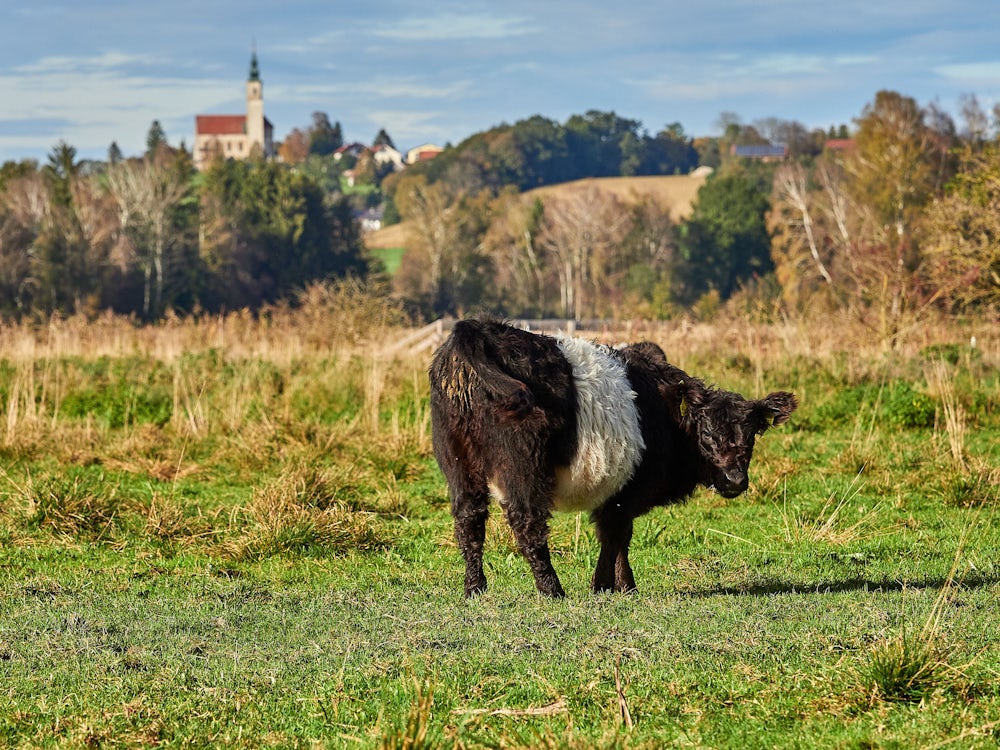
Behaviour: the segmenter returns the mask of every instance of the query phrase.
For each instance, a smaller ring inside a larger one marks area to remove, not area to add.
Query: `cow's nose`
[[[724,482],[720,483],[722,486],[717,488],[724,497],[731,498],[735,497],[743,493],[748,487],[748,477],[746,473],[736,471],[734,472],[724,472]]]

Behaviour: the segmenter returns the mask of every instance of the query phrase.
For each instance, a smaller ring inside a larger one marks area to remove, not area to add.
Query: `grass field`
[[[41,329],[0,327],[0,746],[167,747],[521,748],[808,748],[995,747],[1000,735],[1000,528],[1000,340],[995,323],[925,325],[892,354],[846,325],[662,324],[628,334],[659,341],[678,366],[753,397],[778,388],[796,391],[803,403],[791,422],[760,439],[747,495],[732,501],[701,491],[686,505],[655,511],[637,523],[632,559],[640,591],[632,595],[593,595],[586,588],[598,551],[586,518],[562,514],[553,520],[554,560],[569,596],[561,602],[540,598],[504,524],[492,519],[487,546],[488,593],[470,602],[461,599],[462,565],[453,540],[445,486],[431,455],[424,358],[384,361],[373,342],[398,335],[361,301],[323,301],[256,321],[241,315],[139,328],[117,319],[57,321]]]

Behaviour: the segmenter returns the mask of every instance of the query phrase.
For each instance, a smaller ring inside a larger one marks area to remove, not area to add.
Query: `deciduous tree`
[[[765,218],[769,205],[768,193],[754,176],[742,171],[718,173],[709,178],[699,191],[693,213],[681,226],[679,239],[681,262],[678,269],[676,294],[681,302],[693,303],[701,296],[713,290],[725,300],[735,292],[740,285],[774,270],[770,255],[770,239]]]
[[[1000,309],[1000,143],[995,141],[985,144],[977,139],[968,143],[963,150],[961,166],[947,193],[933,204],[928,211],[926,250],[928,261],[928,275],[938,295],[957,308],[970,309],[985,305]]]
[[[426,312],[439,315],[445,313],[460,314],[474,306],[483,304],[487,290],[490,266],[488,258],[480,244],[489,224],[491,195],[488,190],[472,195],[453,192],[445,182],[428,183],[423,174],[400,182],[394,197],[402,218],[409,223],[411,230],[408,249],[396,279],[397,289],[419,303]]]
[[[145,318],[157,317],[163,310],[165,280],[170,270],[180,234],[173,218],[180,203],[191,193],[191,183],[187,175],[173,162],[147,156],[142,160],[133,159],[110,167],[107,173],[109,191],[118,208],[119,221],[133,262],[140,268],[144,279],[142,313]]]
[[[577,319],[595,314],[602,306],[602,294],[607,288],[605,284],[614,260],[614,253],[628,230],[629,220],[628,213],[614,195],[591,185],[545,202],[540,241],[546,252],[548,264],[558,279],[560,314]]]

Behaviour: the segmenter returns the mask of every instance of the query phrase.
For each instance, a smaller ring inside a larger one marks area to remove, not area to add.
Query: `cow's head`
[[[797,405],[796,396],[787,392],[774,392],[760,400],[748,400],[736,393],[708,388],[695,380],[678,386],[682,394],[677,406],[679,425],[695,443],[699,461],[699,482],[714,489],[725,498],[736,497],[747,489],[749,481],[748,472],[756,437],[771,427],[787,421]]]

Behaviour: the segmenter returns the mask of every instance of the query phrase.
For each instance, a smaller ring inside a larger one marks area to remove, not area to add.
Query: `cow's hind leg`
[[[565,594],[555,570],[552,565],[548,543],[549,535],[549,512],[548,503],[540,505],[538,497],[522,496],[515,493],[505,496],[502,503],[507,520],[513,531],[520,550],[531,568],[538,592],[548,596],[562,598]],[[526,487],[522,492],[526,495],[530,495]]]
[[[611,591],[622,592],[634,591],[636,586],[628,558],[628,552],[633,532],[633,519],[617,516],[602,509],[593,514],[596,534],[601,547],[592,583],[593,592]]]
[[[486,590],[487,583],[483,567],[483,553],[488,515],[489,492],[485,485],[481,487],[466,487],[453,492],[452,509],[455,525],[455,536],[466,565],[464,591],[465,597],[472,597]]]

